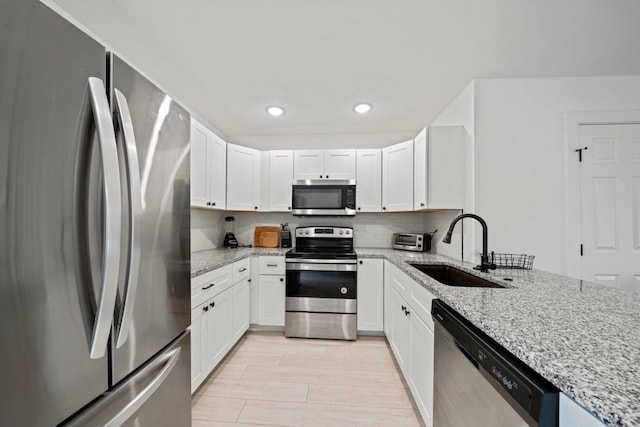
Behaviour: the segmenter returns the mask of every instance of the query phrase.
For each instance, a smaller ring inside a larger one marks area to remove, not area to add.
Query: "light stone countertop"
[[[617,290],[538,270],[516,270],[498,269],[486,274],[472,270],[473,264],[434,254],[398,251],[393,249],[355,248],[359,257],[387,259],[471,322],[477,327],[607,425],[640,426],[640,295]],[[492,279],[508,287],[504,289],[478,288],[460,288],[443,285],[408,264],[408,262],[446,264],[460,267],[473,274]],[[252,255],[284,255],[288,249],[247,248],[243,249],[221,249],[192,253],[192,277]],[[511,278],[510,282],[504,281],[504,277]]]

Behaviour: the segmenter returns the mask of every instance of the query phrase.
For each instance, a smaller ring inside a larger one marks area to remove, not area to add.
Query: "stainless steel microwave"
[[[392,248],[397,249],[411,251],[417,251],[419,252],[431,250],[431,241],[434,233],[394,233],[392,240]]]
[[[292,214],[298,216],[353,216],[357,213],[355,207],[356,201],[356,189],[355,180],[299,180],[293,182],[292,191]]]

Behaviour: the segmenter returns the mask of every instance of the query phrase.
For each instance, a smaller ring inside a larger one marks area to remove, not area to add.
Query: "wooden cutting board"
[[[276,226],[256,226],[254,234],[254,247],[261,247],[274,248],[279,246],[280,236],[280,227]]]

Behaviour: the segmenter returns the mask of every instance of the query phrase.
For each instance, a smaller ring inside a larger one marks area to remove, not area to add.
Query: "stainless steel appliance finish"
[[[431,249],[431,241],[434,233],[394,233],[392,237],[392,248],[409,251],[415,251],[419,252],[428,251]]]
[[[0,0],[0,94],[0,320],[0,364],[3,368],[0,402],[0,425],[55,426],[100,403],[118,387],[126,387],[133,369],[166,358],[163,350],[180,336],[189,322],[189,139],[180,139],[171,104],[167,115],[141,113],[154,108],[155,98],[142,90],[139,75],[130,75],[118,80],[122,67],[114,67],[113,78],[123,84],[109,90],[105,48],[36,0]],[[189,372],[182,379],[175,362],[157,393],[180,389],[186,380],[185,394],[189,396]],[[170,409],[181,422],[163,425],[189,425],[190,404],[172,405]],[[156,399],[151,396],[136,413],[145,412]],[[187,337],[179,360],[189,355]],[[127,392],[127,400],[140,402],[135,394]],[[169,132],[171,143],[162,142]],[[190,115],[181,113],[187,125]]]
[[[356,255],[353,251],[353,229],[344,227],[304,227],[296,229],[297,247],[286,254],[286,292],[285,337],[296,337],[356,340],[357,336],[357,266]]]
[[[356,213],[355,207],[356,199],[356,189],[355,180],[298,180],[293,182],[292,191],[292,214],[296,216],[354,216]]]
[[[558,390],[494,342],[471,325],[453,310],[437,299],[433,301],[432,312],[435,322],[434,395],[434,425],[439,426],[463,427],[474,425],[504,427],[527,426],[556,427],[558,423]]]

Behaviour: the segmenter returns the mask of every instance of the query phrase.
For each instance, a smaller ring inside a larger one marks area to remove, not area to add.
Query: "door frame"
[[[640,124],[640,110],[628,110],[626,111],[610,111],[576,112],[567,113],[564,118],[565,136],[565,162],[566,166],[565,207],[565,271],[566,275],[580,279],[582,275],[582,266],[579,248],[581,241],[581,200],[580,171],[579,164],[575,150],[580,148],[580,125],[630,124]]]

